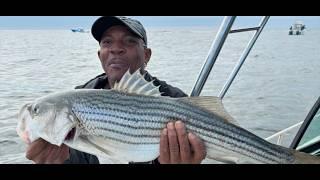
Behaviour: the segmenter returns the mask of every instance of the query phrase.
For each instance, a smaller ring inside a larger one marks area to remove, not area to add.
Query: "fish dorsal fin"
[[[239,126],[239,123],[235,121],[232,117],[225,109],[220,98],[212,96],[195,96],[191,97],[187,97],[181,98],[184,101],[186,101],[198,106],[199,106],[207,110],[216,114],[221,117],[228,122]]]
[[[145,80],[144,75],[143,76],[140,72],[140,69],[139,69],[132,74],[131,74],[129,70],[125,73],[120,81],[115,83],[114,87],[111,89],[114,90],[126,93],[143,95],[152,96],[161,96],[161,93],[159,89],[160,86],[155,86],[153,83],[153,81],[149,82]]]

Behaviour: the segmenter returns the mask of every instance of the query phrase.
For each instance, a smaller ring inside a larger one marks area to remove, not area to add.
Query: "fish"
[[[45,140],[52,144],[59,146],[63,144],[80,151],[95,155],[101,160],[111,160],[106,162],[124,163],[133,162],[145,162],[153,160],[160,156],[159,148],[161,132],[169,121],[183,121],[188,132],[192,132],[202,139],[206,148],[206,158],[223,163],[243,164],[247,163],[270,164],[320,163],[319,157],[280,146],[267,141],[241,127],[225,109],[222,102],[218,97],[208,96],[174,98],[162,95],[158,86],[154,86],[153,81],[146,81],[141,69],[132,73],[128,70],[119,82],[116,82],[112,89],[79,89],[62,91],[48,94],[22,106],[18,114],[17,133],[25,143],[31,143],[40,138]]]

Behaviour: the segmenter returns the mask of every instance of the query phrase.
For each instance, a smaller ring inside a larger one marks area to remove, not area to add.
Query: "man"
[[[148,81],[153,81],[156,86],[160,85],[160,90],[165,96],[178,97],[188,96],[180,90],[167,84],[150,75],[145,68],[152,54],[151,49],[147,47],[147,38],[145,29],[139,21],[130,18],[122,17],[106,16],[108,17],[101,17],[94,22],[91,31],[94,38],[99,42],[100,48],[98,55],[103,69],[105,73],[96,77],[85,84],[75,88],[109,89],[113,87],[115,82],[119,81],[127,70],[130,69],[131,73],[139,69],[146,73],[145,78]],[[206,153],[204,143],[198,137],[191,133],[187,133],[185,126],[181,121],[167,123],[167,127],[162,130],[160,141],[160,156],[151,163],[175,163],[200,163],[205,157]],[[29,145],[27,150],[26,157],[36,163],[99,163],[97,157],[89,154],[72,149],[64,145],[58,147],[40,139]]]

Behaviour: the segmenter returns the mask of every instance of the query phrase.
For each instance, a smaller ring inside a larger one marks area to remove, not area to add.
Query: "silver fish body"
[[[33,103],[24,105],[19,114],[18,134],[24,139],[31,142],[40,137],[53,144],[59,145],[63,143],[75,149],[122,162],[143,162],[153,160],[159,156],[160,133],[169,121],[181,120],[185,123],[187,130],[194,133],[204,141],[208,158],[224,162],[237,163],[305,163],[320,163],[318,158],[273,144],[230,122],[222,115],[209,110],[194,102],[206,100],[206,97],[184,98],[175,98],[128,93],[115,90],[102,90],[85,89],[81,90],[74,90],[52,94],[38,99]]]
[[[104,155],[118,157],[122,160],[140,162],[151,160],[156,158],[159,154],[159,144],[161,131],[170,120],[181,120],[185,123],[188,130],[194,133],[204,140],[207,150],[208,156],[217,159],[224,157],[225,159],[237,157],[235,161],[255,163],[291,163],[295,160],[292,152],[282,147],[270,143],[238,126],[227,122],[217,115],[205,109],[194,105],[183,99],[176,99],[164,97],[157,97],[129,94],[111,90],[74,90],[63,93],[55,94],[37,101],[35,106],[40,106],[45,103],[49,106],[54,107],[56,113],[65,113],[57,116],[66,116],[57,121],[62,121],[61,119],[67,119],[69,123],[64,123],[67,127],[64,133],[64,138],[60,140],[60,143],[64,143],[76,149],[99,155]],[[36,116],[29,106],[25,106],[25,110],[32,116]],[[74,133],[73,137],[66,137],[70,132]],[[47,137],[48,142],[55,138]],[[55,136],[54,132],[49,134]]]
[[[137,154],[141,153],[145,156],[147,152],[138,152],[147,146],[154,150],[152,159],[138,159],[134,161],[141,161],[152,160],[158,156],[159,141],[161,130],[165,127],[169,120],[181,120],[185,123],[188,130],[198,135],[205,143],[209,156],[214,156],[214,158],[223,157],[227,155],[236,154],[245,157],[245,161],[251,162],[270,163],[290,163],[294,161],[292,153],[281,147],[272,144],[241,128],[225,121],[215,114],[205,110],[185,101],[168,98],[163,98],[147,96],[125,94],[120,92],[112,91],[98,91],[94,93],[86,91],[82,94],[78,93],[77,97],[82,96],[82,98],[75,98],[74,102],[71,108],[74,113],[80,121],[80,125],[83,129],[84,135],[93,135],[104,138],[112,143],[116,143],[119,149],[123,146],[133,146],[126,151],[137,150]]]

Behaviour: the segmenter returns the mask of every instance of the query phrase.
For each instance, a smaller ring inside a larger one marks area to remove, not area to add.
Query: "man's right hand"
[[[30,160],[31,160],[37,164],[62,164],[66,160],[69,158],[69,147],[63,144],[61,147],[51,144],[43,139],[39,139],[35,141],[28,145],[26,153],[26,158]]]
[[[185,124],[181,121],[174,122],[176,123],[170,122],[168,123],[166,128],[162,131],[160,141],[160,155],[158,159],[160,164],[200,164],[206,156],[206,149],[203,140],[199,137],[191,133],[187,132]]]

